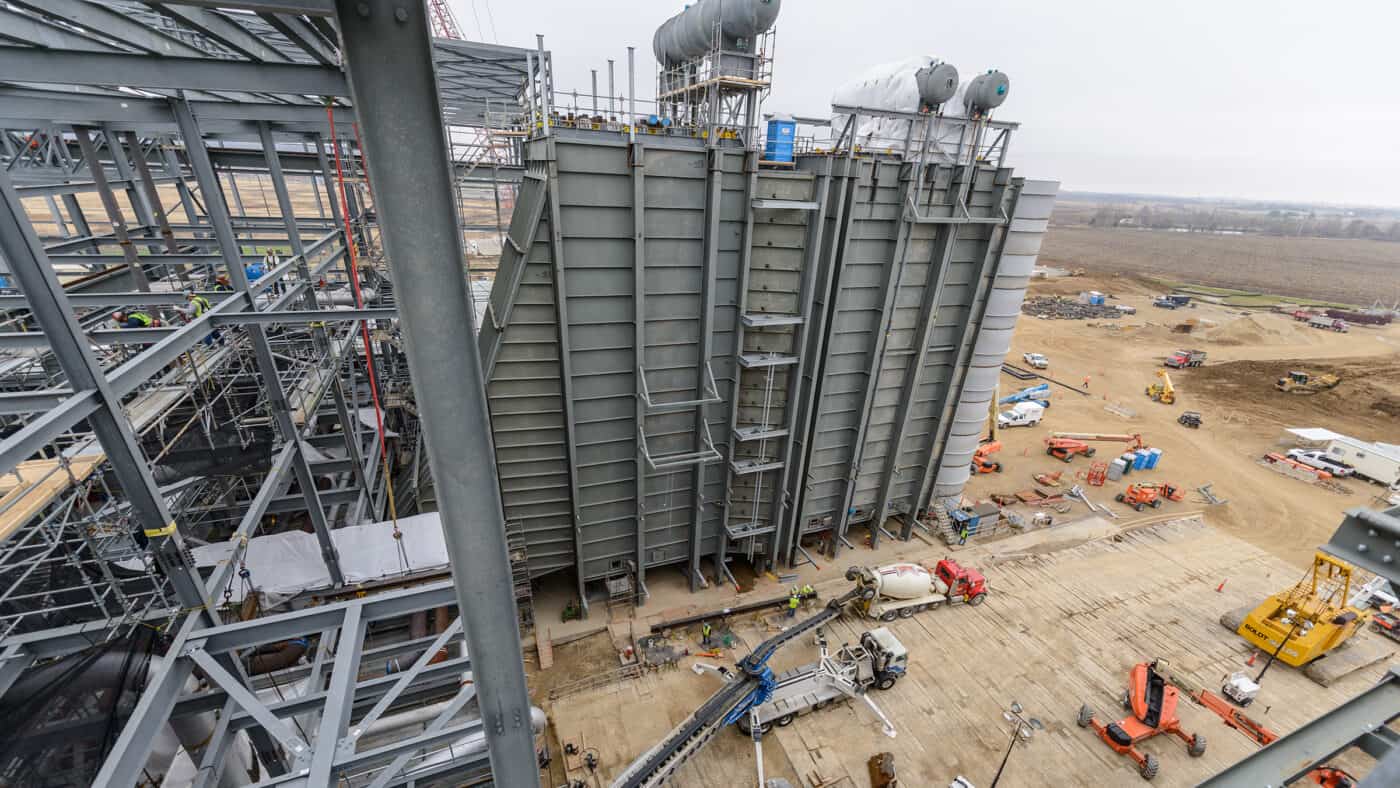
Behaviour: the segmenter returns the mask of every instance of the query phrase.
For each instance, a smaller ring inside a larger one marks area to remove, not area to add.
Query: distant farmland
[[[1252,236],[1226,236],[1158,231],[1055,226],[1049,230],[1039,262],[1060,267],[1082,267],[1097,273],[1142,274],[1171,280],[1368,305],[1379,299],[1390,304],[1400,299],[1400,242]]]

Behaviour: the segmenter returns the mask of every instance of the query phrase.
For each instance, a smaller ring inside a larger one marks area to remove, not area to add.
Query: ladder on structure
[[[608,594],[607,605],[610,620],[617,620],[622,617],[617,614],[630,615],[635,609],[637,601],[637,589],[630,561],[625,563],[623,568],[612,572],[605,578],[604,584]]]
[[[507,545],[514,593],[518,614],[519,625],[522,633],[534,627],[532,590],[528,564],[528,552],[522,523],[517,521],[506,523]]]

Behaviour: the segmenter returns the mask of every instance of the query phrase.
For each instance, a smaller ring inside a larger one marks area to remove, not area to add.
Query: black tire
[[[1147,754],[1144,762],[1140,768],[1140,774],[1144,780],[1152,780],[1158,774],[1159,768],[1159,763],[1155,755]]]
[[[1093,711],[1087,704],[1083,704],[1079,711],[1076,720],[1077,725],[1082,728],[1089,727],[1093,718]]]
[[[1115,500],[1120,503],[1125,502],[1125,495],[1122,493],[1120,493],[1115,496]]]
[[[1206,740],[1203,734],[1194,734],[1188,748],[1188,754],[1192,757],[1201,757],[1206,751]]]
[[[1157,498],[1159,499],[1154,500],[1152,504],[1153,508],[1160,508],[1162,505],[1162,498]]]
[[[897,611],[899,618],[910,618],[918,611],[913,607],[906,607],[905,608],[901,608]]]
[[[970,606],[980,606],[985,600],[986,596],[986,592],[980,592],[967,601]]]
[[[1061,458],[1066,464],[1072,463],[1073,458],[1074,454],[1068,454]]]
[[[999,463],[992,463],[993,472],[999,473],[1003,471],[1003,466]]]
[[[822,700],[824,701],[819,701],[813,704],[812,709],[817,712],[826,708],[831,704],[831,700]]]
[[[886,675],[877,680],[874,685],[876,689],[883,691],[890,689],[895,685],[896,679],[894,676]]]
[[[897,611],[891,610],[883,613],[879,616],[879,620],[886,622],[893,622],[898,616]]]
[[[795,719],[797,715],[794,713],[789,713],[778,718],[773,722],[779,727],[785,727],[791,724]]]
[[[1139,502],[1134,505],[1135,511],[1142,512],[1147,507],[1143,502]]]
[[[1096,450],[1094,447],[1088,447],[1085,452],[1085,457],[1091,457],[1095,456]]]
[[[1055,452],[1053,448],[1047,447],[1046,454],[1050,456],[1055,456]]]
[[[855,581],[860,574],[857,567],[852,566],[847,569],[845,573],[845,579],[848,581]]]

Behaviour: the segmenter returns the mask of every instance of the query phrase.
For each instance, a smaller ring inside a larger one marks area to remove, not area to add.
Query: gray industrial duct
[[[778,15],[782,0],[700,0],[658,27],[654,35],[653,44],[654,53],[659,63],[667,68],[704,55],[711,50],[715,29],[719,28],[726,39],[749,39],[771,28]]]

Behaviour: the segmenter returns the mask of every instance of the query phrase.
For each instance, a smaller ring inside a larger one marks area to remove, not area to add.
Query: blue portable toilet
[[[1160,448],[1153,448],[1148,451],[1148,457],[1146,467],[1148,469],[1155,469],[1160,459],[1162,452]]]
[[[790,163],[794,161],[794,147],[796,123],[790,116],[774,116],[768,121],[764,160],[774,162]]]
[[[1138,449],[1133,452],[1133,466],[1134,470],[1141,470],[1146,468],[1148,453],[1145,449]]]

